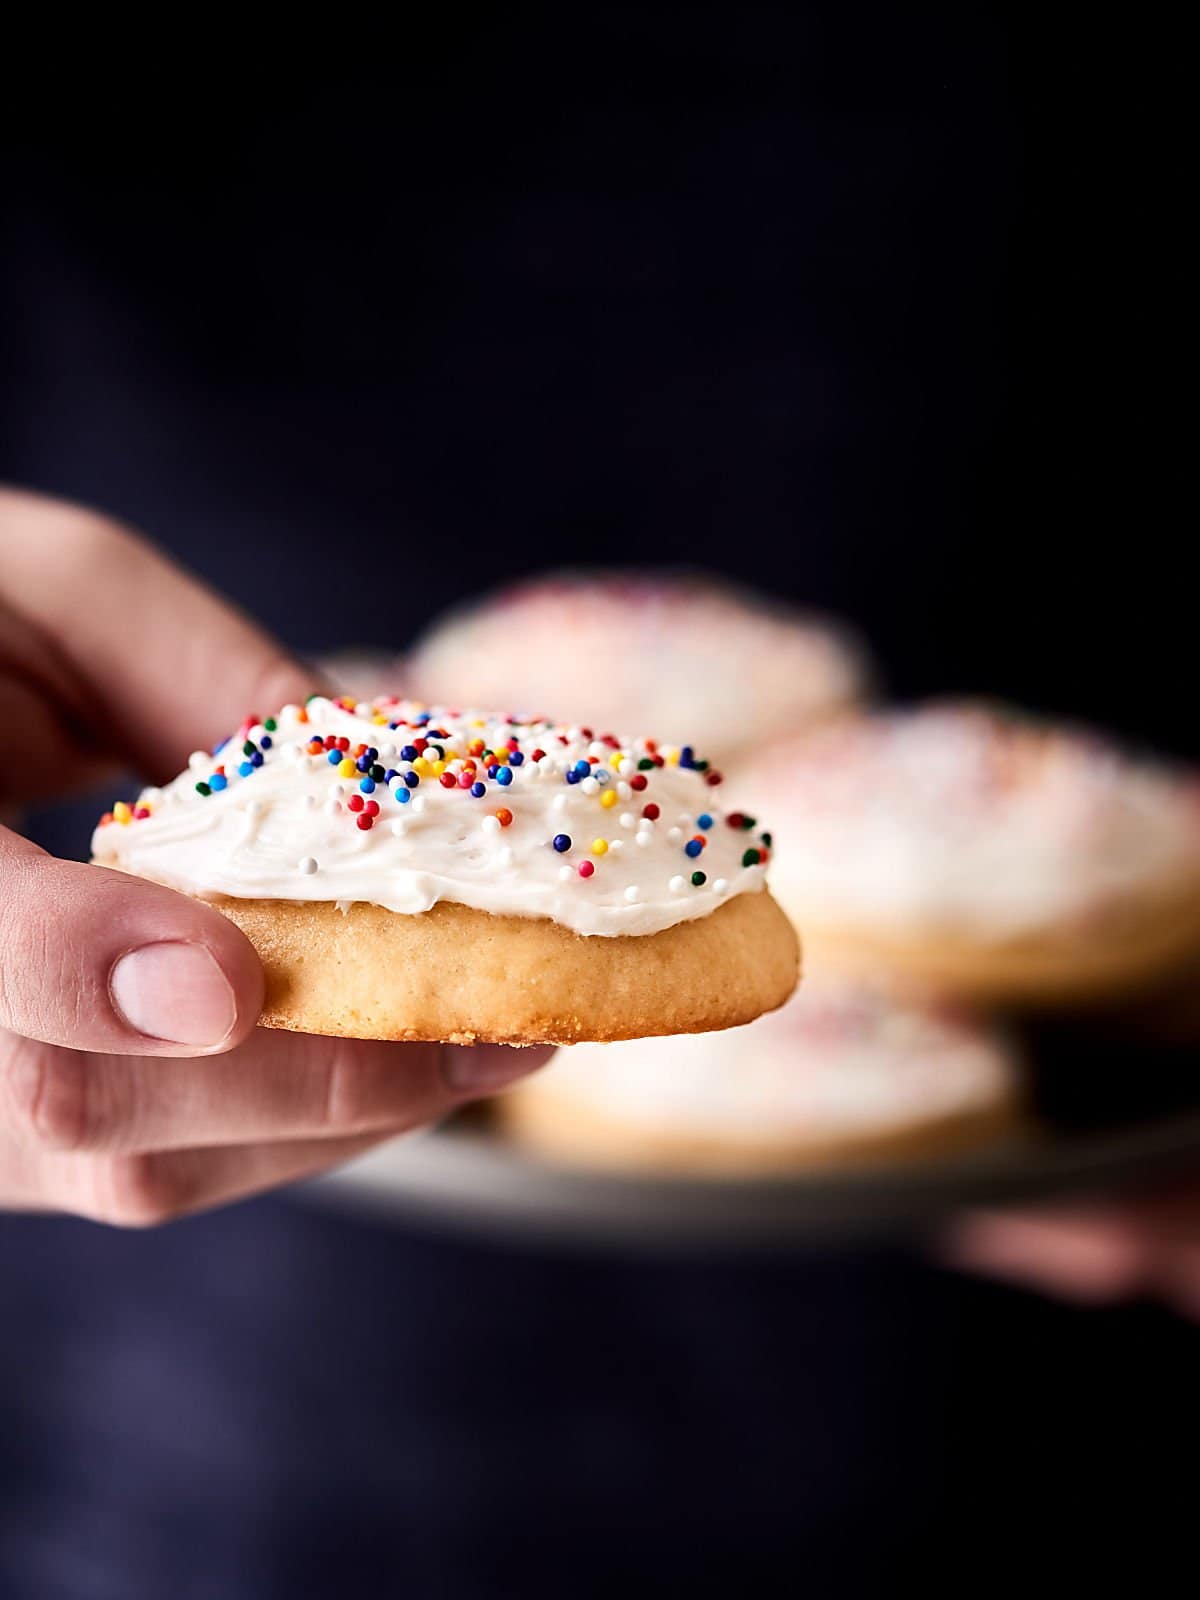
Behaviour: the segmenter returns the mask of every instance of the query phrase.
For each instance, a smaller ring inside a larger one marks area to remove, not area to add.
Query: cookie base
[[[794,929],[768,891],[736,895],[710,914],[643,937],[584,937],[548,919],[493,915],[446,901],[419,915],[402,915],[360,902],[341,912],[334,903],[214,898],[209,902],[243,930],[258,952],[266,973],[262,1026],[352,1038],[522,1045],[622,1040],[655,1035],[709,1031],[740,1025],[784,1003],[797,985],[800,947]]]

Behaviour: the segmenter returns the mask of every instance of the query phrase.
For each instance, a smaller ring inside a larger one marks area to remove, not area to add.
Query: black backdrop
[[[251,51],[241,33],[140,37],[119,48],[13,50],[4,95],[0,473],[132,518],[301,648],[402,643],[448,599],[546,564],[604,561],[702,564],[850,614],[872,638],[896,694],[979,689],[1112,723],[1137,738],[1195,754],[1190,588],[1180,577],[1183,430],[1165,380],[1179,336],[1182,216],[1172,41],[979,10],[846,6],[422,8],[385,33],[328,24]],[[1024,1561],[1023,1526],[1048,1519],[1075,1560],[1170,1483],[1152,1467],[1153,1417],[1180,1405],[1191,1338],[1151,1313],[1071,1314],[886,1255],[768,1264],[592,1264],[350,1225],[266,1202],[142,1240],[59,1222],[0,1222],[0,1266],[15,1307],[0,1320],[0,1589],[17,1594],[527,1593],[764,1592],[871,1593],[902,1568],[928,1576],[961,1530]],[[41,838],[82,850],[79,824],[42,818]]]

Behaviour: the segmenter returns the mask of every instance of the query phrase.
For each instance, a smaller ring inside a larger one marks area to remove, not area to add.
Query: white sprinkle
[[[581,781],[579,786],[582,793],[589,795],[595,795],[601,786],[595,777],[589,776]]]
[[[501,829],[501,823],[497,817],[490,815],[483,818],[481,825],[483,832],[491,834],[498,834]]]
[[[652,843],[653,835],[648,831],[639,831],[635,836],[635,841],[638,846],[645,847]]]
[[[683,832],[681,828],[677,826],[673,826],[668,831],[667,837],[669,842],[677,843],[683,838]]]
[[[608,841],[610,851],[618,852],[623,849],[624,841],[619,838],[613,838]]]
[[[559,866],[558,873],[558,877],[559,881],[564,883],[569,882],[576,876],[574,869],[567,865]]]
[[[568,810],[569,800],[569,796],[564,792],[555,796],[552,802],[552,809],[562,812]]]
[[[637,885],[631,884],[624,889],[624,898],[626,902],[632,904],[637,902],[640,897],[640,891]]]
[[[629,812],[622,812],[619,817],[619,823],[622,828],[631,829],[635,827],[636,823],[636,819],[633,813]]]
[[[195,751],[188,757],[188,767],[192,772],[208,771],[211,767],[215,758],[203,751]]]
[[[336,816],[342,809],[341,803],[336,797],[331,797],[326,803],[324,809],[327,815]]]
[[[426,803],[424,797],[418,795],[413,797],[410,803],[411,810],[414,814],[418,814],[424,811]]]
[[[623,780],[619,780],[617,786],[617,791],[620,801],[627,802],[631,800],[633,793],[631,786]]]
[[[282,744],[282,753],[285,760],[294,764],[301,758],[301,751],[298,745],[290,743]],[[305,763],[309,765],[307,757]]]
[[[715,895],[722,896],[728,892],[728,882],[723,878],[716,878],[712,884],[712,890]]]
[[[298,714],[299,710],[298,705],[290,703],[283,707],[280,713],[280,720],[289,719],[293,721]]]
[[[685,887],[685,881],[683,877],[677,875],[672,877],[669,881],[668,887],[672,893],[681,893]]]
[[[602,759],[606,752],[607,747],[601,741],[594,741],[589,745],[588,754]]]
[[[302,859],[298,864],[300,872],[306,875],[314,875],[318,870],[318,864],[315,858],[310,856]]]

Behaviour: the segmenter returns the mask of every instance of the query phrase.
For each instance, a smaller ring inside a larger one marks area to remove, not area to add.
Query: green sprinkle
[[[748,867],[759,864],[759,851],[755,848],[748,848],[743,854],[741,863],[743,867]]]
[[[249,759],[256,751],[256,745],[251,741],[247,740],[243,745],[242,750],[242,754]]]
[[[209,796],[212,792],[210,785],[206,782],[201,781],[196,783],[195,788],[197,793],[205,797]]]
[[[691,881],[692,885],[698,887],[703,885],[706,881],[706,874],[702,871],[696,871],[691,874]]]
[[[276,718],[270,717],[265,720],[263,725],[266,731],[271,732],[275,732],[278,726]]]
[[[655,764],[652,759],[643,757],[637,762],[637,770],[642,771],[652,769]]]

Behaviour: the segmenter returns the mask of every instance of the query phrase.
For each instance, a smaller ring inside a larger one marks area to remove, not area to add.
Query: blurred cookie
[[[737,1032],[562,1050],[544,1071],[493,1102],[502,1126],[513,1138],[555,1161],[591,1167],[715,1173],[785,1172],[838,1163],[935,1154],[993,1136],[1013,1123],[1019,1103],[1019,1077],[1011,1050],[1002,1035],[945,1011],[890,999],[879,989],[836,980],[811,980],[785,1008]]]
[[[798,979],[797,937],[764,886],[768,844],[728,822],[714,801],[717,776],[698,757],[642,739],[623,745],[582,731],[473,713],[452,714],[389,698],[359,703],[315,697],[261,722],[251,720],[213,753],[197,752],[179,778],[107,813],[93,836],[93,859],[211,901],[245,931],[263,959],[267,983],[264,1025],[368,1038],[529,1043],[618,1038],[737,1025],[786,1000]]]
[[[421,639],[406,666],[411,691],[442,704],[490,704],[588,722],[600,732],[650,726],[679,743],[686,735],[718,762],[768,736],[807,727],[854,706],[863,695],[868,673],[863,652],[841,628],[710,578],[634,572],[577,573],[538,578],[446,615]]]
[[[894,973],[941,993],[977,1001],[1048,1004],[1100,1001],[1157,983],[1200,957],[1200,792],[1193,777],[1126,755],[1095,735],[981,707],[938,705],[848,723],[763,752],[736,772],[731,788],[752,810],[761,802],[775,825],[773,885],[789,913],[802,921],[814,961]]]

